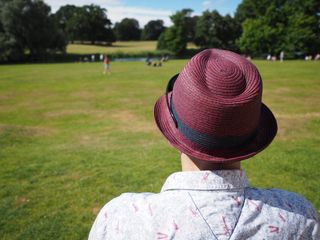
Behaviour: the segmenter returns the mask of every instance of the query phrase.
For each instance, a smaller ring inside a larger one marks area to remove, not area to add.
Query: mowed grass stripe
[[[144,52],[151,52],[156,50],[157,46],[157,41],[118,41],[109,46],[98,45],[84,44],[69,44],[67,47],[67,53],[74,54],[87,54],[100,53],[104,54],[119,53],[132,54]],[[192,43],[188,43],[187,46],[188,49],[193,49],[198,48]]]
[[[180,71],[187,61],[175,60],[164,64],[162,68],[147,67],[144,63],[111,63],[111,74],[102,74],[103,68],[102,63],[36,64],[0,66],[0,215],[0,235],[2,239],[86,239],[92,223],[99,209],[109,200],[123,192],[159,191],[168,174],[179,170],[179,153],[170,147],[155,126],[153,118],[153,106],[158,97],[163,94],[168,80],[174,74]],[[320,119],[319,115],[320,91],[319,62],[290,61],[282,63],[275,62],[255,61],[264,80],[264,91],[263,100],[274,112],[278,118],[279,132],[278,136],[269,148],[255,157],[242,163],[252,185],[269,188],[282,188],[302,194],[320,210],[319,158],[320,154]]]

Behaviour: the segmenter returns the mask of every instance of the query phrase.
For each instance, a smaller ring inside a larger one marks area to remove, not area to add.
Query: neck
[[[183,153],[181,155],[181,159],[182,171],[194,171],[213,170],[237,170],[241,169],[241,165],[240,162],[228,163],[216,163],[200,160],[189,156]]]

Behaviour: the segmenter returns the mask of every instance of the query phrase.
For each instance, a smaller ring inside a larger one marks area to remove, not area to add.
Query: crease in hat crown
[[[262,88],[261,78],[255,66],[240,56],[231,52],[217,49],[213,49],[203,51],[192,58],[184,68],[177,79],[172,92],[172,103],[177,114],[183,123],[192,129],[201,133],[217,137],[232,136],[240,136],[249,134],[257,128],[260,116]]]

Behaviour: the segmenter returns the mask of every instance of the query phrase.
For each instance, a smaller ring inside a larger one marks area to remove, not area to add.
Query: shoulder
[[[140,205],[146,203],[149,199],[151,197],[158,194],[151,193],[145,192],[143,193],[124,193],[115,198],[114,198],[110,201],[103,207],[101,211],[104,211],[110,213],[108,214],[116,213],[118,214],[122,212],[129,213],[133,211],[136,211],[139,204]],[[129,212],[127,211],[130,210]]]
[[[315,209],[311,203],[306,199],[302,196],[296,193],[284,190],[278,189],[269,189],[249,188],[247,192],[247,197],[250,201],[250,199],[262,201],[264,203],[270,205],[270,207],[280,208],[287,211],[297,214],[301,215],[306,218],[315,220],[319,221],[319,219]]]
[[[320,231],[319,218],[315,209],[310,202],[300,195],[296,193],[278,189],[270,189],[246,188],[245,195],[245,200],[241,217],[239,221],[242,226],[241,231],[246,232],[246,231],[250,232],[252,230],[251,226],[260,226],[262,222],[266,225],[260,229],[262,232],[256,234],[269,234],[271,239],[272,234],[277,234],[278,239],[297,239],[297,235],[299,239],[320,239]]]
[[[124,193],[119,196],[113,199],[103,206],[95,220],[90,232],[89,236],[89,240],[99,240],[106,239],[111,236],[111,239],[114,239],[112,234],[119,234],[123,231],[124,227],[122,226],[132,226],[133,223],[131,221],[138,213],[142,212],[142,205],[149,196],[154,194],[150,193]],[[139,219],[135,218],[135,222]]]

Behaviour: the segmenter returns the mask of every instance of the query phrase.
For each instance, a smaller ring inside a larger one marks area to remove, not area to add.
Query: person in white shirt
[[[212,239],[231,239],[235,240],[252,239],[320,239],[319,218],[311,203],[298,194],[278,189],[261,189],[250,187],[245,173],[241,168],[240,161],[250,158],[267,147],[275,137],[277,130],[277,124],[273,114],[261,101],[262,95],[262,83],[260,75],[255,66],[243,57],[228,51],[209,48],[194,56],[187,64],[181,72],[170,79],[165,94],[155,103],[154,114],[158,128],[171,145],[181,152],[182,171],[169,176],[159,193],[125,193],[107,203],[97,216],[89,235],[89,240],[122,239],[152,239],[165,240],[174,239],[189,240]]]
[[[281,62],[285,61],[284,60],[284,51],[281,51],[280,53],[280,57],[279,57]]]

